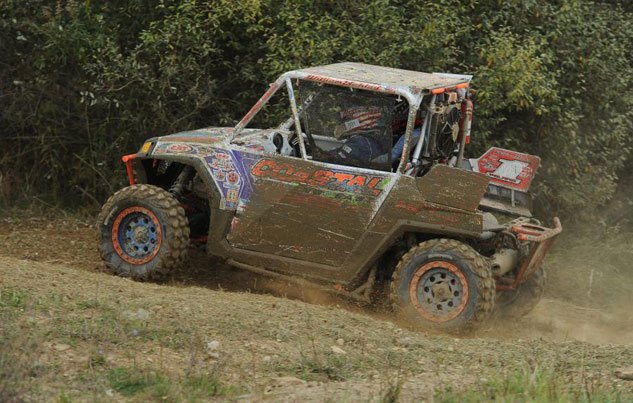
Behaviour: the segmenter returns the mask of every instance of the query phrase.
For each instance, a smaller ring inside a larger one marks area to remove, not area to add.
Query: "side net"
[[[335,86],[305,81],[300,81],[298,85],[298,98],[301,109],[301,126],[308,139],[309,152],[314,160],[345,165],[391,171],[392,167],[391,153],[393,141],[392,127],[394,108],[396,101],[394,96],[380,93]]]

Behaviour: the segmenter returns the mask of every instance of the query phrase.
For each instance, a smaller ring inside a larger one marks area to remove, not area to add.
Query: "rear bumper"
[[[562,226],[558,217],[553,218],[554,228],[549,228],[527,223],[522,223],[512,226],[510,231],[514,233],[520,241],[526,241],[534,243],[528,256],[522,263],[514,279],[499,278],[496,287],[497,291],[503,291],[514,290],[530,276],[541,266],[546,255],[553,243],[555,239],[562,231]]]

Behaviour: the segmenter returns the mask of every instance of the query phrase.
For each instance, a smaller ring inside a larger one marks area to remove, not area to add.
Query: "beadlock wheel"
[[[146,208],[142,207],[131,207],[125,209],[119,213],[112,226],[112,242],[115,250],[121,259],[131,264],[140,265],[149,262],[155,257],[159,250],[162,242],[162,232],[159,220],[156,215]]]
[[[115,274],[140,280],[159,279],[182,263],[186,256],[189,240],[189,227],[185,212],[176,199],[168,192],[158,187],[150,185],[134,185],[123,189],[114,194],[103,206],[98,220],[100,252],[106,268]]]
[[[425,328],[433,328],[451,332],[459,332],[471,330],[491,316],[494,305],[495,287],[490,266],[486,259],[469,246],[459,241],[448,239],[434,239],[420,244],[410,249],[400,260],[392,276],[390,298],[396,312],[413,324]]]
[[[435,322],[444,322],[453,319],[463,312],[468,300],[469,290],[467,281],[463,273],[453,263],[442,261],[434,261],[421,266],[414,274],[409,287],[410,299],[413,305],[420,315],[426,319]]]

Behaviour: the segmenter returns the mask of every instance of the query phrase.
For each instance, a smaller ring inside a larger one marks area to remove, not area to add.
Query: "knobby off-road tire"
[[[490,316],[494,308],[496,290],[491,268],[487,260],[471,247],[461,242],[450,239],[434,239],[422,243],[412,248],[402,257],[393,273],[390,296],[392,304],[397,312],[418,326],[452,332],[463,332],[473,329]]]
[[[189,241],[189,227],[185,212],[176,199],[168,192],[156,186],[141,184],[123,188],[108,199],[102,208],[98,218],[99,241],[101,257],[108,269],[114,274],[139,280],[154,280],[163,278],[168,272],[182,263],[186,257]]]
[[[497,296],[496,307],[495,312],[497,316],[504,319],[519,318],[524,316],[531,312],[542,298],[545,290],[546,276],[545,271],[542,265],[523,283],[515,290],[511,291],[506,291],[500,292]]]

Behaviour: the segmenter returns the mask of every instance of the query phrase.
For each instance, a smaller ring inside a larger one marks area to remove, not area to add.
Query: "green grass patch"
[[[52,335],[59,338],[72,345],[81,342],[95,343],[99,345],[110,344],[123,346],[148,341],[157,342],[168,348],[186,348],[185,342],[187,330],[177,323],[165,321],[151,313],[147,313],[148,317],[136,318],[138,310],[134,308],[92,299],[76,301],[71,303],[53,298],[47,301],[42,305],[54,306],[59,317],[56,325],[52,330]]]
[[[224,384],[214,377],[198,375],[196,376],[190,376],[185,379],[183,383],[183,387],[189,399],[196,398],[214,397],[223,396],[234,396],[240,393],[240,389],[234,386]]]
[[[308,381],[315,380],[343,381],[349,378],[353,369],[350,359],[332,354],[311,354],[307,355],[302,353],[298,364],[293,368],[293,372],[300,378]]]
[[[7,402],[28,400],[26,396],[34,392],[38,387],[31,382],[45,373],[47,369],[37,359],[44,339],[40,333],[36,331],[26,332],[18,323],[13,315],[0,311],[0,402]],[[13,293],[13,297],[9,298],[12,304],[17,303]]]
[[[149,372],[133,369],[118,367],[109,371],[107,375],[107,380],[112,388],[124,396],[129,397],[137,394],[141,392],[148,393],[155,397],[161,397],[167,393],[171,387],[170,381],[166,378],[154,372]]]
[[[86,310],[89,309],[100,309],[104,307],[103,303],[97,300],[81,300],[76,303],[76,306],[80,309]]]
[[[239,389],[233,386],[225,385],[216,378],[211,376],[196,375],[173,379],[163,374],[145,369],[117,367],[107,372],[107,380],[111,388],[126,397],[152,397],[156,399],[171,401],[206,399],[206,398],[223,396],[224,397],[233,396],[239,393]]]
[[[26,306],[27,294],[26,290],[11,288],[6,288],[4,289],[0,289],[0,308],[6,308],[4,307],[13,308],[23,308]]]
[[[54,335],[72,344],[80,341],[101,344],[105,343],[122,344],[127,340],[124,324],[120,321],[118,315],[112,311],[106,310],[99,312],[98,316],[94,317],[85,317],[75,314],[69,314],[66,318],[62,318],[58,325],[54,329]]]
[[[401,379],[396,379],[389,383],[382,393],[380,397],[379,402],[384,403],[394,403],[398,402],[400,395],[402,391],[402,387],[403,383]]]
[[[507,377],[495,378],[486,382],[480,386],[461,391],[457,391],[450,388],[436,392],[435,397],[436,401],[447,403],[472,402],[558,402],[564,403],[570,402],[584,402],[588,403],[599,402],[617,402],[632,401],[633,393],[597,385],[588,380],[583,380],[584,387],[570,387],[573,383],[553,370],[545,370],[537,369],[533,371],[525,370],[516,371]]]

